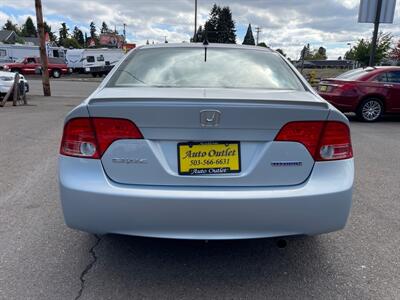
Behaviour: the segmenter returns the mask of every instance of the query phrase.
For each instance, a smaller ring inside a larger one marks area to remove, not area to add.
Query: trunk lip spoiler
[[[181,102],[190,103],[205,103],[215,104],[215,102],[222,103],[232,103],[237,104],[238,101],[243,106],[256,104],[257,105],[280,105],[301,106],[305,106],[318,108],[329,109],[330,108],[328,103],[324,101],[291,100],[261,99],[252,99],[230,98],[189,98],[191,99],[183,98],[174,98],[164,97],[148,98],[144,97],[136,98],[118,97],[113,98],[96,98],[88,99],[87,105],[106,104],[114,103],[114,104],[134,102],[137,103],[144,103],[142,104],[151,103],[164,102],[177,103]]]

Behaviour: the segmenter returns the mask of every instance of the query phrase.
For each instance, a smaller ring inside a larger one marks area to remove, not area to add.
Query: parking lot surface
[[[38,96],[41,92],[40,81],[31,80],[31,92],[28,97],[28,106],[0,108],[0,299],[259,299],[272,298],[291,299],[312,298],[323,299],[400,299],[400,117],[389,117],[378,123],[366,124],[352,120],[351,127],[355,154],[356,174],[352,213],[346,228],[339,232],[313,237],[288,239],[287,248],[278,248],[274,239],[235,241],[183,241],[117,236],[95,236],[67,228],[64,224],[59,199],[57,181],[57,157],[64,115],[95,89],[98,83],[63,80],[52,80],[53,97],[46,98]]]

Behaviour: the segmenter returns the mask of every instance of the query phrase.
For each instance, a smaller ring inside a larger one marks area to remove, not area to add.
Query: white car
[[[10,89],[13,85],[15,76],[16,73],[12,72],[0,71],[0,94],[6,94]],[[19,74],[20,78],[20,87],[25,89],[25,93],[29,92],[29,86],[28,82],[22,74]]]

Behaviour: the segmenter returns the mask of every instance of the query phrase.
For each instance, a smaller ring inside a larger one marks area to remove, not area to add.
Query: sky
[[[357,23],[358,10],[360,0],[233,0],[226,1],[209,0],[198,0],[198,25],[202,25],[207,19],[211,8],[214,3],[221,6],[229,6],[232,11],[237,31],[237,42],[242,43],[249,22],[254,29],[258,26],[262,29],[259,39],[274,49],[281,48],[292,59],[299,59],[301,48],[308,42],[313,50],[322,46],[326,48],[329,59],[336,59],[344,54],[350,47],[347,43],[355,44],[359,38],[368,38],[372,36],[373,24],[363,24]],[[143,45],[147,40],[156,42],[163,42],[166,37],[169,42],[176,42],[189,41],[194,31],[194,0],[42,0],[44,17],[46,22],[51,25],[53,31],[57,33],[61,22],[66,22],[71,31],[76,25],[82,30],[88,32],[89,23],[93,20],[99,28],[104,20],[110,27],[122,32],[122,25],[126,23],[127,41]],[[0,0],[0,25],[5,23],[8,18],[15,23],[22,24],[28,16],[35,16],[34,0]],[[400,6],[398,2],[393,24],[381,24],[380,30],[392,33],[396,42],[400,37]]]

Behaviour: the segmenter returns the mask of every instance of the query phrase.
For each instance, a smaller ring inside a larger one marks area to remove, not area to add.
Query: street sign
[[[378,0],[360,0],[360,5],[359,9],[358,22],[361,23],[375,23],[375,18],[377,14]],[[380,16],[379,23],[393,23],[395,8],[396,4],[396,0],[382,0],[382,6]]]

